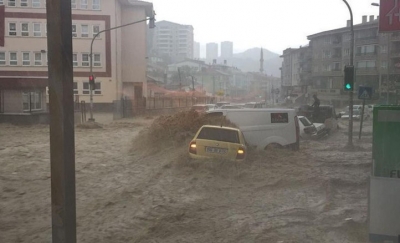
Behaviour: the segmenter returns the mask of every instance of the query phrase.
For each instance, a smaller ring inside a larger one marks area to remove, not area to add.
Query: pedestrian
[[[314,99],[314,103],[312,104],[313,110],[314,111],[313,114],[313,122],[316,122],[317,118],[319,114],[319,111],[320,101],[315,93],[313,96]]]

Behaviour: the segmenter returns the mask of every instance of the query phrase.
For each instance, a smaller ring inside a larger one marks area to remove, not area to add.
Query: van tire
[[[264,150],[279,149],[283,148],[283,146],[277,143],[270,143],[272,144],[268,144],[264,149]]]

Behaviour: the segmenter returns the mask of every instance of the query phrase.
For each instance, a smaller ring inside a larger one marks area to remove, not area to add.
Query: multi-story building
[[[48,84],[47,61],[47,40],[45,0],[0,0],[0,24],[0,113],[6,114],[13,113],[29,113],[46,111],[46,89]],[[147,27],[145,22],[116,30],[103,33],[94,41],[93,52],[93,71],[96,78],[96,89],[94,93],[94,101],[95,107],[112,107],[112,102],[124,96],[132,98],[143,98],[146,93],[146,35]],[[74,70],[74,92],[76,100],[89,102],[89,86],[88,79],[90,58],[89,54],[92,37],[101,30],[144,19],[153,15],[153,7],[151,3],[139,1],[131,1],[117,0],[113,1],[103,0],[72,0],[72,22],[73,54],[72,59]]]
[[[200,43],[198,42],[194,42],[194,54],[193,58],[196,59],[200,59],[200,50],[201,52],[200,47]]]
[[[184,60],[188,58],[192,60],[194,53],[194,41],[193,26],[189,25],[183,25],[167,21],[160,21],[156,23],[156,27],[148,33],[150,34],[149,41],[151,46],[151,51],[153,55],[157,55],[161,56],[165,55],[171,58],[171,62],[176,62]]]
[[[233,57],[233,42],[225,41],[226,42],[221,42],[221,58],[225,60],[231,60]]]
[[[206,61],[207,63],[211,63],[218,58],[218,44],[216,43],[207,43],[206,46]]]
[[[302,56],[301,49],[290,49],[285,51],[283,56],[284,60],[282,68],[283,86],[296,86],[298,82],[308,86],[307,92],[302,94],[309,97],[313,94],[317,94],[324,103],[330,102],[339,105],[344,105],[348,100],[348,93],[343,90],[344,76],[344,66],[350,64],[350,22],[347,21],[347,27],[321,32],[308,36],[309,41],[309,50]],[[354,55],[354,63],[356,71],[355,87],[356,91],[359,85],[370,86],[374,88],[376,96],[385,101],[389,96],[389,103],[394,102],[396,89],[394,84],[400,80],[400,31],[388,34],[379,34],[378,29],[378,20],[373,16],[363,16],[361,24],[354,25],[355,40]]]
[[[290,93],[294,93],[301,94],[307,92],[307,87],[311,82],[311,50],[309,46],[297,48],[289,48],[283,51],[283,55],[280,56],[283,58],[282,67],[282,74],[281,78],[282,82],[282,95],[288,96]]]
[[[400,62],[400,57],[398,53],[400,50],[400,37],[399,33],[387,34],[379,34],[378,29],[378,20],[371,16],[362,16],[362,23],[354,26],[355,40],[355,45],[354,52],[355,56],[354,63],[356,71],[355,89],[360,85],[371,86],[375,89],[376,94],[387,95],[388,91],[394,90],[392,86],[397,77],[400,72],[400,68],[397,67]],[[322,100],[342,103],[347,100],[347,93],[343,91],[344,66],[349,64],[350,60],[350,24],[348,20],[346,27],[338,29],[326,31],[308,36],[312,55],[312,92],[319,94]]]

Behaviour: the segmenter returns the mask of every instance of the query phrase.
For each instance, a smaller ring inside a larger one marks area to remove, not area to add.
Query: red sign
[[[380,4],[379,25],[379,32],[390,32],[399,31],[400,29],[400,0],[380,0]]]

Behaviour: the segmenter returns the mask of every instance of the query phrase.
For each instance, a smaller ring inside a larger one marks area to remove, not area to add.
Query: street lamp
[[[386,87],[387,85],[386,93],[387,91],[386,98],[386,103],[389,104],[389,77],[390,55],[390,38],[391,34],[388,34],[387,39],[387,65],[386,70],[387,68],[386,79]],[[378,3],[371,3],[372,7],[373,6],[379,7],[381,5]],[[381,86],[380,89],[381,91]]]
[[[93,74],[93,44],[95,39],[102,33],[113,30],[132,25],[143,22],[150,21],[149,24],[149,28],[155,28],[155,12],[153,12],[153,16],[145,19],[133,22],[119,26],[114,27],[100,31],[95,35],[93,37],[91,42],[90,51],[90,79],[93,79],[93,82],[95,78]],[[89,121],[90,121],[94,122],[95,120],[93,117],[93,99],[94,81],[93,83],[92,81],[93,85],[89,85],[90,87],[90,116]]]
[[[349,115],[348,142],[347,147],[352,148],[353,146],[353,90],[349,91]],[[343,0],[344,4],[345,3],[348,8],[350,15],[350,27],[351,33],[350,52],[350,66],[354,66],[354,34],[353,19],[353,15],[352,10],[350,6],[346,0]]]

